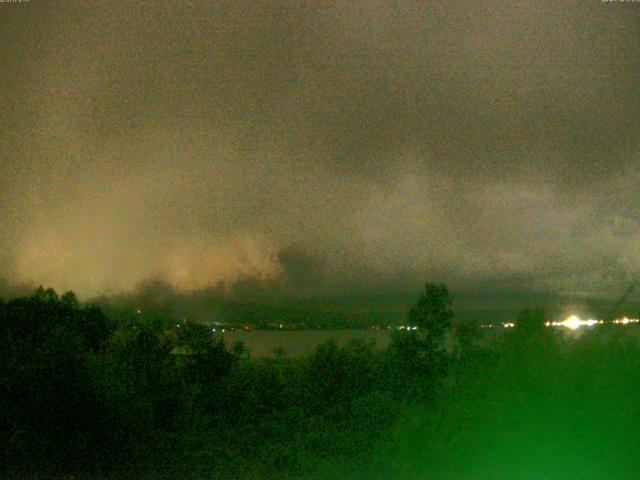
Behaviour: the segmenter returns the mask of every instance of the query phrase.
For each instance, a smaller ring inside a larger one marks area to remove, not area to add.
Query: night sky
[[[192,290],[251,278],[311,294],[416,290],[425,279],[448,282],[454,289],[543,291],[567,294],[619,294],[640,270],[640,5],[631,3],[506,1],[413,2],[409,1],[173,2],[31,2],[0,4],[0,276],[12,283],[30,282],[87,295],[127,291],[148,277],[161,278],[179,289]]]

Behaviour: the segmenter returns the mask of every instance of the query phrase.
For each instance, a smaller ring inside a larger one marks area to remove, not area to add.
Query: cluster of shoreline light
[[[546,322],[544,326],[560,326],[575,330],[583,326],[591,327],[597,325],[601,325],[607,323],[622,325],[627,325],[633,323],[639,323],[640,319],[631,319],[625,316],[625,317],[607,322],[601,319],[597,320],[593,319],[582,320],[577,315],[573,315],[561,322]]]
[[[639,323],[640,321],[640,319],[630,319],[626,317],[621,318],[623,319],[619,319],[613,320],[613,322],[611,323],[617,324],[621,324],[626,325],[630,323]]]
[[[547,327],[558,326],[568,328],[572,330],[575,330],[583,326],[591,327],[597,325],[608,323],[620,325],[626,325],[634,323],[640,323],[640,319],[633,319],[625,317],[606,322],[600,318],[599,320],[593,319],[582,320],[577,315],[572,315],[562,322],[548,321],[543,324]],[[499,325],[505,328],[514,328],[516,325],[510,322],[506,322]],[[483,324],[480,328],[493,328],[495,324]]]
[[[572,315],[565,320],[561,322],[551,322],[549,321],[545,322],[545,326],[560,326],[568,328],[574,330],[582,326],[593,326],[597,324],[601,324],[605,321],[592,319],[584,320],[580,319],[577,315]]]

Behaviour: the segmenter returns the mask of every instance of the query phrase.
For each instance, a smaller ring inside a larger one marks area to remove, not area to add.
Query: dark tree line
[[[107,318],[98,307],[81,305],[72,291],[59,296],[52,290],[40,288],[31,296],[0,303],[0,448],[4,469],[43,471],[52,478],[73,471],[101,473],[124,469],[124,476],[132,475],[135,464],[142,462],[150,472],[157,467],[177,474],[193,462],[208,463],[224,478],[238,478],[249,463],[253,468],[298,474],[304,469],[306,456],[337,456],[364,449],[382,435],[395,417],[393,412],[404,402],[424,402],[434,395],[450,361],[443,344],[453,316],[450,295],[444,285],[427,284],[408,319],[420,329],[395,335],[387,351],[376,351],[370,343],[355,340],[342,347],[332,341],[318,347],[314,355],[299,359],[248,359],[240,345],[230,350],[203,325],[184,323],[168,328]],[[286,458],[269,448],[277,444],[289,452]]]

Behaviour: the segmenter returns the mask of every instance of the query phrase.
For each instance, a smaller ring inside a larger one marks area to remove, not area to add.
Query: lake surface
[[[332,339],[336,341],[338,345],[343,345],[353,339],[362,339],[373,342],[375,349],[385,349],[389,344],[392,330],[358,329],[360,330],[283,330],[253,330],[249,331],[241,330],[228,331],[222,334],[228,347],[239,341],[243,342],[248,349],[251,357],[272,357],[276,349],[283,348],[285,357],[296,357],[303,356],[313,353],[318,346]],[[640,328],[636,325],[609,327],[609,333],[613,335],[620,335],[640,341]],[[578,338],[595,328],[604,328],[596,326],[580,328],[576,330],[572,330],[561,327],[554,327],[555,334],[570,338]],[[493,338],[507,331],[501,327],[495,327],[484,331],[481,343],[491,342]],[[447,348],[452,346],[453,338],[449,337],[446,342]]]
[[[222,334],[226,343],[230,348],[235,342],[242,341],[248,349],[251,357],[271,357],[276,349],[283,348],[285,357],[297,357],[313,353],[317,346],[333,339],[341,346],[353,339],[364,339],[368,341],[373,341],[376,349],[384,349],[390,342],[390,331],[369,329],[367,330],[326,330],[314,331],[310,330],[296,331],[289,330],[281,331],[274,330],[270,331],[257,330],[251,331],[239,330],[229,331]]]

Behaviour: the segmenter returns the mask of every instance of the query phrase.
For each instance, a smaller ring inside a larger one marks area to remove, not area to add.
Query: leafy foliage
[[[395,416],[386,407],[430,398],[448,361],[439,343],[449,321],[449,295],[439,287],[426,289],[411,317],[429,334],[395,337],[389,350],[378,353],[370,342],[352,341],[342,346],[330,340],[305,359],[291,359],[282,353],[270,359],[251,359],[242,343],[230,349],[205,326],[188,322],[161,324],[130,321],[111,322],[98,307],[81,305],[72,291],[59,296],[51,289],[39,288],[32,296],[0,303],[1,340],[0,351],[0,420],[3,463],[24,472],[28,470],[51,477],[84,470],[100,477],[100,471],[122,470],[122,477],[129,478],[139,462],[145,465],[145,476],[156,472],[182,478],[192,476],[187,465],[204,465],[218,473],[219,478],[256,478],[266,471],[298,477],[308,472],[310,458],[333,458],[360,453],[384,433]]]

